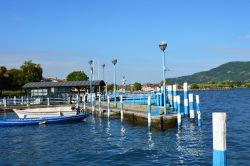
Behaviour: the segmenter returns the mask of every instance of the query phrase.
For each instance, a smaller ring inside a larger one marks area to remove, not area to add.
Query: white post
[[[16,104],[16,96],[14,96],[14,101],[13,102],[15,106]]]
[[[177,93],[177,86],[175,83],[173,86],[173,90],[174,104],[174,111],[177,111],[177,97],[176,99]]]
[[[196,108],[198,119],[198,125],[200,128],[201,124],[201,113],[199,104],[200,102],[199,95],[196,95]]]
[[[99,94],[98,98],[99,96],[98,101],[98,105],[99,117],[101,114],[101,94]]]
[[[47,106],[50,106],[50,98],[48,96],[47,101]]]
[[[168,99],[171,106],[171,111],[173,111],[173,100],[172,87],[173,86],[169,85],[167,87],[168,95]]]
[[[93,92],[91,96],[92,106],[92,114],[95,110],[95,106],[94,95]]]
[[[26,102],[28,108],[30,105],[29,101],[29,97],[27,95]]]
[[[177,118],[178,128],[182,127],[181,126],[182,121],[181,118],[181,114],[180,101],[180,96],[176,96],[177,100],[177,109],[178,107],[177,112]]]
[[[86,113],[86,100],[85,102],[86,95],[84,95],[83,104],[84,102],[83,109],[84,113]]]
[[[226,162],[226,113],[224,112],[213,112],[212,115],[213,134],[213,166],[222,166],[227,165]]]
[[[152,97],[148,96],[148,127],[150,130],[151,126],[151,98]]]
[[[190,119],[193,120],[194,120],[195,117],[193,105],[193,94],[190,93],[188,96],[189,96],[189,107],[190,111],[189,109],[190,115]]]
[[[120,99],[121,114],[121,121],[123,121],[123,96],[121,94]]]
[[[4,108],[5,107],[7,107],[7,101],[5,96],[3,99]]]
[[[110,96],[107,97],[108,100],[107,101],[108,113],[108,119],[110,115]]]
[[[24,98],[25,97],[21,96],[21,105],[25,104],[24,103]]]

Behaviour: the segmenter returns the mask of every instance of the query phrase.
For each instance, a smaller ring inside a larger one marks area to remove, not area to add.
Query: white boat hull
[[[72,116],[77,114],[77,112],[71,110],[71,107],[53,107],[49,108],[38,108],[28,109],[22,110],[14,109],[14,111],[18,116],[20,118],[40,118],[47,117],[64,116]]]

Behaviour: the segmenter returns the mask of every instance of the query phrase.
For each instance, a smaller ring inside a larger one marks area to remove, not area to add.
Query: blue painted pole
[[[178,128],[180,128],[182,124],[181,119],[181,109],[180,100],[180,96],[176,96],[177,100],[177,118]]]
[[[114,65],[114,107],[117,108],[116,99],[116,65]]]
[[[213,134],[213,166],[226,166],[227,164],[226,159],[227,161],[226,152],[226,113],[224,112],[213,112],[212,115]]]
[[[94,95],[93,92],[91,97],[92,105],[92,114],[95,110],[95,104]]]
[[[188,108],[188,86],[186,82],[183,84],[184,96],[184,115],[187,116],[188,116],[189,113]]]
[[[172,86],[170,85],[167,86],[168,88],[167,87],[168,91],[168,98],[171,109],[172,112],[173,110],[173,99],[172,90]]]
[[[148,128],[151,129],[151,98],[152,97],[148,96]]]
[[[110,96],[108,94],[107,99],[109,100],[107,100],[108,114],[107,115],[109,119],[110,115]]]
[[[164,112],[165,116],[167,114],[166,101],[166,87],[165,72],[165,53],[166,52],[162,51],[163,59],[163,98]]]
[[[121,94],[120,98],[120,102],[121,116],[121,121],[123,121],[123,96]]]
[[[201,113],[199,104],[200,102],[199,95],[196,95],[196,108],[198,119],[198,125],[200,128],[201,124]]]
[[[176,99],[177,93],[177,87],[175,83],[173,86],[173,91],[174,105],[174,111],[177,111],[177,97]]]
[[[193,120],[194,120],[195,117],[193,103],[193,94],[191,93],[187,96],[189,96],[189,105],[190,119]]]

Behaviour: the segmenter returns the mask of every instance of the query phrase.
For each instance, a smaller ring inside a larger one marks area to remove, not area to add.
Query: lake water
[[[59,124],[43,126],[11,127],[0,128],[0,165],[97,165],[194,165],[212,165],[212,126],[211,122],[212,112],[219,111],[227,112],[227,161],[228,165],[249,165],[250,157],[250,89],[232,89],[234,90],[200,91],[194,91],[194,94],[200,94],[202,117],[202,127],[198,127],[196,123],[189,122],[189,120],[185,120],[182,129],[173,129],[163,132],[155,130],[149,131],[146,127],[132,125],[126,122],[122,124],[119,119],[112,119],[110,120],[90,117],[83,122],[70,124]],[[11,117],[11,114],[6,115]]]

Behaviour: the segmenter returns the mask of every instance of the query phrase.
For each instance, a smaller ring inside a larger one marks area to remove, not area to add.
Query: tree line
[[[1,95],[3,90],[18,90],[22,89],[22,86],[27,83],[30,82],[38,82],[42,80],[42,76],[43,70],[40,64],[36,64],[34,63],[30,60],[31,61],[26,61],[21,65],[19,69],[14,68],[8,69],[4,66],[0,66],[0,95]]]

